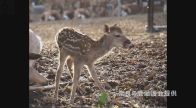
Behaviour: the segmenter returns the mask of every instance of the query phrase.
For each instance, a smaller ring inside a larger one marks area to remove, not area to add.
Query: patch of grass
[[[106,92],[102,92],[99,97],[98,100],[98,107],[101,108],[107,104],[108,100],[108,94]]]

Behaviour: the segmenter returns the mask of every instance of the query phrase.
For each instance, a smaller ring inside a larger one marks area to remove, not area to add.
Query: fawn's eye
[[[115,37],[120,37],[120,35],[115,35]]]

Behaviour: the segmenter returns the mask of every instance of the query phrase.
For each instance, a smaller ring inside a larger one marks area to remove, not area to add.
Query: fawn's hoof
[[[53,101],[52,103],[55,104],[58,102],[58,96],[54,96]]]
[[[104,83],[105,89],[112,89],[112,88],[109,83],[105,83],[105,85]]]
[[[77,93],[80,93],[78,94],[82,95],[86,92],[84,88],[79,87],[76,89]]]
[[[69,101],[70,105],[74,105],[74,99],[70,99],[70,103]]]
[[[99,87],[100,91],[105,92],[106,91],[104,86],[100,86],[102,87]]]

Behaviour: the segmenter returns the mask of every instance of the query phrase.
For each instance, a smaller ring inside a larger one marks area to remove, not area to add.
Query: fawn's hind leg
[[[55,96],[55,101],[59,100],[58,99],[58,92],[60,79],[62,72],[64,68],[64,65],[67,55],[64,51],[60,51],[59,64],[56,75],[55,80],[55,93],[54,98]]]
[[[70,104],[73,104],[74,102],[74,98],[78,84],[79,83],[80,71],[83,65],[83,63],[78,59],[74,59],[74,63],[73,76],[73,81],[71,95],[70,100]]]
[[[73,75],[72,70],[73,72],[72,68],[73,70],[73,58],[69,57],[67,59],[66,65],[67,64],[68,69],[70,73],[71,78],[73,78]]]
[[[72,57],[68,57],[67,60],[67,66],[70,73],[71,78],[73,81],[73,62],[74,62]],[[76,91],[80,93],[80,94],[84,94],[85,92],[84,88],[81,88],[79,85],[76,89]]]

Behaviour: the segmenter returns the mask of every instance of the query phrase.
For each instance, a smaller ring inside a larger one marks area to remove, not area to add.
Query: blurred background
[[[43,21],[65,20],[76,19],[85,19],[101,17],[114,17],[118,16],[122,17],[129,16],[134,14],[138,14],[147,13],[148,0],[29,0],[30,22]],[[164,5],[166,5],[166,0],[154,0],[154,12],[164,12]]]

